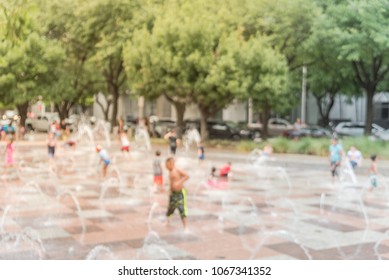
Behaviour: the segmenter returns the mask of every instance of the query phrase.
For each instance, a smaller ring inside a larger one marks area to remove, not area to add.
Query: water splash
[[[12,206],[8,205],[4,208],[3,213],[0,224],[0,233],[5,231],[4,228],[6,218],[9,211],[11,207]]]
[[[99,120],[95,126],[93,130],[94,134],[95,134],[98,136],[102,136],[105,142],[105,146],[107,147],[111,147],[111,142],[109,129],[109,125],[103,120]]]
[[[65,190],[67,191],[62,191],[61,193],[57,195],[57,199],[59,200],[64,197],[69,196],[73,202],[76,207],[77,211],[77,215],[80,221],[82,229],[81,233],[81,237],[82,239],[86,231],[86,225],[84,219],[82,215],[82,210],[79,202],[77,198],[73,192],[69,191]]]
[[[312,256],[309,251],[308,248],[303,245],[294,234],[288,231],[284,230],[280,230],[278,231],[273,231],[263,232],[264,237],[262,239],[256,246],[252,251],[252,255],[251,255],[250,259],[255,259],[257,255],[266,243],[271,237],[282,237],[287,239],[299,246],[305,256],[308,260],[312,260]]]
[[[185,148],[185,149],[187,152],[194,143],[196,146],[197,147],[201,141],[201,137],[200,134],[196,128],[189,128],[191,129],[187,130],[183,137],[183,144]]]
[[[32,248],[32,257],[36,258],[36,253],[39,259],[44,259],[46,250],[40,238],[39,233],[34,229],[29,227],[25,227],[22,231],[14,233],[6,232],[0,232],[0,247],[3,247],[6,251],[11,250],[10,251],[14,250],[19,247],[25,248],[26,245]],[[27,254],[23,256],[28,257]]]
[[[153,231],[150,231],[146,236],[144,240],[143,246],[138,251],[136,255],[136,259],[163,259],[172,260],[172,258],[166,249],[167,245],[167,243],[160,238],[157,232]]]
[[[135,135],[135,141],[137,148],[141,149],[146,149],[146,151],[151,151],[151,147],[150,138],[149,134],[145,126],[139,126],[136,128]]]
[[[109,259],[114,260],[116,259],[109,247],[102,245],[98,245],[92,249],[88,254],[86,257],[86,260],[97,260],[101,258],[102,259]]]
[[[152,220],[155,210],[160,206],[158,202],[154,202],[151,207],[148,215],[147,222],[148,231],[151,232],[152,232]]]
[[[110,177],[101,184],[101,190],[99,199],[102,200],[104,197],[108,189],[113,188],[121,189],[120,188],[120,183],[118,178],[114,177]]]

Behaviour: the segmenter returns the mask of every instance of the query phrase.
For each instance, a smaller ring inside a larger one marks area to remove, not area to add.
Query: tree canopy
[[[310,0],[223,0],[208,1],[170,0],[3,0],[0,5],[0,95],[3,105],[17,107],[24,116],[30,103],[36,96],[43,96],[45,101],[52,102],[62,118],[67,117],[71,108],[76,105],[84,107],[91,105],[96,94],[104,95],[112,106],[103,108],[107,119],[114,125],[117,118],[119,97],[130,91],[133,97],[143,96],[150,100],[164,95],[176,108],[178,127],[182,129],[185,109],[188,104],[195,104],[201,113],[202,135],[206,137],[206,121],[236,100],[252,100],[255,110],[261,114],[266,137],[266,121],[272,113],[283,113],[298,103],[301,84],[301,67],[308,66],[308,89],[316,97],[324,126],[328,121],[335,94],[347,94],[351,96],[366,94],[366,132],[370,131],[372,121],[373,99],[376,92],[388,90],[389,54],[389,0],[344,0],[338,1]]]

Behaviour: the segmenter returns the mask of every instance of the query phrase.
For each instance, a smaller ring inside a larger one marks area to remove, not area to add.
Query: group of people
[[[166,168],[168,172],[170,192],[169,193],[169,202],[166,214],[168,218],[178,209],[182,222],[183,226],[186,227],[186,218],[187,214],[186,199],[186,191],[183,184],[189,179],[189,175],[184,171],[176,167],[174,158],[176,154],[177,148],[180,144],[180,139],[178,138],[175,130],[170,130],[164,137],[169,143],[169,155],[163,163],[161,156],[161,151],[157,150],[152,163],[154,192],[164,192],[163,168]],[[338,140],[334,138],[329,146],[330,158],[330,168],[333,182],[339,175],[338,170],[342,163],[343,157],[346,156],[351,168],[355,169],[361,165],[362,159],[362,154],[355,146],[351,146],[349,151],[345,155],[343,149]],[[47,142],[48,152],[50,160],[54,158],[57,141],[61,136],[67,145],[72,146],[76,145],[75,141],[71,136],[69,128],[64,125],[53,122],[50,127]],[[216,167],[212,167],[208,180],[208,182],[211,186],[220,179],[222,180],[230,176],[232,163],[228,162],[218,170]],[[108,151],[100,145],[96,145],[96,150],[102,163],[102,176],[106,178],[108,166],[111,162]],[[377,155],[370,155],[371,163],[369,167],[370,184],[369,191],[377,187]],[[8,137],[5,152],[6,166],[12,166],[14,163],[14,153],[15,149],[13,137]],[[121,127],[118,132],[118,137],[121,144],[121,151],[129,153],[130,149],[130,143],[126,131]],[[200,164],[205,158],[205,148],[202,142],[199,142],[197,148],[197,154]],[[261,155],[268,158],[273,152],[271,145],[266,145]]]
[[[75,148],[77,143],[76,136],[71,133],[70,127],[66,124],[65,120],[63,120],[59,123],[55,120],[51,122],[49,129],[47,140],[48,156],[49,154],[49,161],[52,161],[54,159],[57,145],[59,141],[63,141],[65,146],[67,147],[71,147]]]
[[[360,166],[363,158],[362,154],[353,144],[350,148],[346,155],[344,155],[343,147],[341,145],[338,141],[338,139],[333,138],[331,144],[329,148],[330,156],[330,168],[333,184],[337,176],[339,179],[339,174],[338,170],[341,165],[344,156],[347,156],[347,160],[353,170]],[[378,171],[377,164],[377,155],[374,154],[370,156],[370,165],[368,170],[369,172],[370,183],[369,190],[371,191],[377,187],[377,175]]]

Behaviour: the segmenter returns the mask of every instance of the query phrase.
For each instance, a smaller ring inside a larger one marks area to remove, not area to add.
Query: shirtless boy
[[[186,191],[184,187],[184,182],[190,178],[187,173],[175,167],[174,158],[170,157],[166,161],[166,167],[169,171],[170,187],[170,191],[169,204],[168,209],[166,214],[168,218],[173,214],[176,208],[179,210],[179,211],[184,228],[186,228],[186,218],[187,214],[186,199]]]

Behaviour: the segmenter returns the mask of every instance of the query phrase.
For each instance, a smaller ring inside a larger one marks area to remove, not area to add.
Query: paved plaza
[[[245,260],[250,259],[389,259],[389,196],[386,177],[388,164],[380,161],[381,173],[378,179],[379,187],[372,192],[368,192],[367,159],[354,177],[344,168],[341,182],[331,183],[327,159],[318,157],[277,155],[268,160],[257,160],[253,154],[211,149],[206,150],[206,160],[200,165],[196,159],[196,148],[192,147],[187,150],[179,149],[176,159],[177,165],[188,172],[191,177],[186,186],[188,193],[188,229],[184,231],[177,211],[167,226],[165,217],[168,201],[168,192],[154,193],[152,186],[152,167],[153,151],[161,148],[163,160],[167,157],[167,146],[153,146],[152,151],[148,151],[138,143],[129,154],[121,154],[118,140],[100,144],[107,146],[113,162],[109,168],[107,179],[101,178],[99,160],[92,144],[82,143],[75,149],[60,147],[54,164],[50,168],[44,141],[16,142],[16,155],[17,167],[4,171],[1,176],[0,189],[0,259],[198,259],[202,260],[231,259]],[[232,176],[226,181],[208,182],[208,175],[212,166],[220,167],[228,161],[232,161]]]

